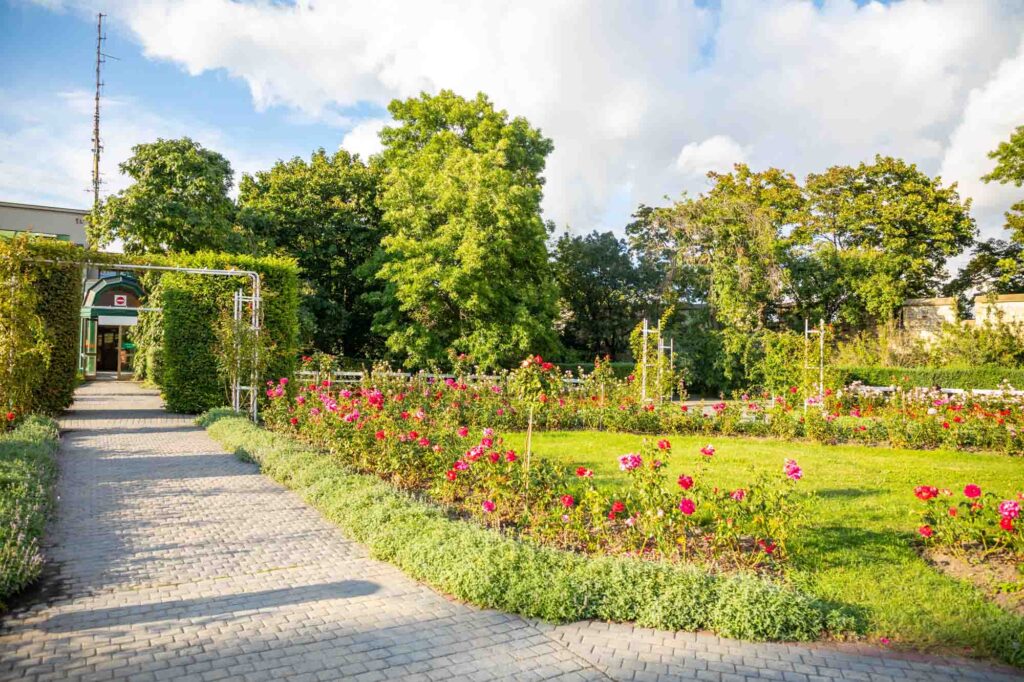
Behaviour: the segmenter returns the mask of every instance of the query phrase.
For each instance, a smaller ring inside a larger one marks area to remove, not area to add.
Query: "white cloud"
[[[92,94],[83,90],[53,93],[40,92],[28,96],[0,91],[0,121],[5,121],[8,132],[0,131],[0,196],[6,200],[84,208],[91,207],[92,131]],[[274,160],[252,154],[219,131],[194,120],[174,120],[153,112],[131,99],[107,97],[103,101],[103,151],[101,158],[102,195],[106,196],[127,186],[129,178],[119,173],[118,164],[128,158],[134,145],[162,138],[189,136],[206,146],[222,153],[232,162],[237,182],[243,172],[252,172],[270,167]]]
[[[977,180],[978,164],[966,160],[1019,117],[1022,88],[1013,88],[1004,62],[1016,53],[1024,24],[1024,6],[1009,0],[905,0],[889,4],[835,0],[819,4],[801,0],[723,0],[706,9],[689,0],[638,3],[627,0],[454,0],[445,3],[393,0],[370,2],[235,2],[231,0],[105,0],[113,18],[133,33],[149,57],[175,62],[191,74],[220,69],[248,84],[256,107],[283,105],[326,121],[360,103],[384,105],[391,99],[449,87],[468,97],[481,90],[513,115],[524,115],[556,143],[547,170],[545,216],[580,230],[624,225],[619,205],[659,202],[664,195],[703,189],[705,180],[676,166],[680,151],[693,144],[693,163],[722,145],[716,161],[736,150],[713,140],[719,135],[761,165],[777,165],[800,175],[835,164],[860,162],[878,153],[901,156],[966,188]],[[1007,201],[1000,189],[974,190],[980,204],[991,201],[997,214]],[[373,136],[357,126],[346,139],[354,148]],[[988,121],[987,106],[998,106],[1005,121]],[[95,11],[92,1],[72,0],[83,11]]]
[[[685,175],[703,177],[710,171],[723,172],[731,171],[733,164],[747,162],[748,151],[730,137],[726,135],[716,135],[697,143],[689,143],[684,146],[676,159],[675,168]]]
[[[343,138],[340,146],[350,152],[358,154],[364,161],[381,150],[379,136],[380,131],[389,122],[384,119],[368,119],[354,126]]]
[[[993,169],[994,161],[988,158],[987,153],[1009,138],[1016,127],[1024,124],[1024,40],[1015,56],[1003,61],[984,85],[974,89],[969,94],[961,122],[952,133],[943,158],[940,172],[944,178],[959,180],[959,193],[973,199],[973,211],[983,228],[982,237],[1008,237],[1002,228],[1002,214],[1008,206],[1024,196],[1024,191],[1014,186],[983,182],[980,177]]]

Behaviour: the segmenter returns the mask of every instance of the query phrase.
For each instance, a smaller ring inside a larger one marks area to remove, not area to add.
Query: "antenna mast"
[[[102,51],[102,43],[105,39],[102,28],[103,14],[99,12],[97,26],[96,61],[96,77],[95,104],[93,127],[93,162],[92,177],[93,211],[98,210],[101,179],[100,174],[100,156],[102,148],[100,140],[100,101],[102,84],[101,77],[101,65],[104,61],[104,55]]]

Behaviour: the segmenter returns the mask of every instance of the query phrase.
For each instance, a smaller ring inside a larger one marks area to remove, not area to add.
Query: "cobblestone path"
[[[706,680],[712,682],[767,679],[807,682],[830,680],[1019,680],[1011,670],[955,659],[905,655],[879,649],[744,643],[704,634],[676,633],[589,622],[555,626],[455,603],[375,560],[287,490],[260,475],[255,467],[224,453],[190,418],[164,412],[156,394],[129,383],[92,382],[79,389],[74,407],[62,421],[58,512],[48,537],[47,555],[54,564],[47,597],[10,614],[0,630],[0,679],[35,680],[274,680]]]

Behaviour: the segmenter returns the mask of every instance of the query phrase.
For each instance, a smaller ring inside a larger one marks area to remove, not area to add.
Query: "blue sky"
[[[192,77],[170,61],[149,59],[142,54],[138,43],[119,23],[109,21],[104,52],[117,57],[103,64],[104,100],[138,102],[165,118],[203,129],[216,129],[235,145],[252,150],[254,155],[270,160],[308,154],[317,147],[337,148],[348,128],[306,116],[286,106],[272,106],[257,111],[246,83],[217,69]],[[5,100],[31,103],[35,106],[60,106],[60,93],[80,92],[91,97],[95,79],[95,16],[78,11],[53,11],[30,3],[0,3],[0,55],[7,71],[0,84]],[[72,202],[74,206],[88,206],[89,198],[84,190],[76,202],[75,188],[25,187],[12,195],[10,187],[1,199]],[[114,119],[100,131],[112,153],[143,140],[121,140]],[[0,134],[17,135],[21,122],[6,109],[0,112]],[[363,106],[356,109],[361,116],[380,114],[379,107]],[[79,146],[87,153],[92,147],[88,133]],[[91,127],[91,111],[77,113]],[[109,177],[113,167],[105,162]],[[86,158],[86,174],[90,167]]]
[[[484,90],[497,105],[538,125],[556,144],[546,172],[545,217],[576,231],[623,228],[635,206],[706,189],[706,171],[728,169],[734,162],[783,167],[800,177],[833,165],[870,161],[876,153],[900,156],[960,187],[986,236],[1001,236],[1002,214],[1021,191],[979,182],[991,165],[984,154],[1024,121],[1024,4],[1014,0],[905,0],[889,3],[858,0],[685,0],[639,3],[623,0],[451,0],[441,3],[406,0],[272,2],[261,0],[0,0],[0,50],[6,66],[0,82],[0,199],[84,206],[88,204],[95,11],[109,13],[105,51],[120,58],[106,63],[103,122],[105,191],[125,186],[115,167],[136,143],[187,134],[228,157],[239,174],[266,168],[278,159],[344,146],[365,155],[373,153],[389,100],[448,87],[467,97]]]

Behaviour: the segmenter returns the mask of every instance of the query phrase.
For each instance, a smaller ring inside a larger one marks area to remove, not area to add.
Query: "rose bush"
[[[643,450],[619,456],[619,467],[629,475],[626,488],[609,493],[598,490],[588,469],[564,470],[542,459],[529,463],[522,454],[506,447],[493,423],[511,423],[521,406],[507,397],[501,385],[450,378],[439,382],[422,376],[406,380],[375,372],[361,386],[335,385],[328,378],[298,386],[284,378],[267,384],[265,419],[271,429],[292,434],[324,450],[357,471],[378,476],[400,488],[424,493],[486,526],[499,528],[553,547],[581,552],[719,564],[728,567],[770,568],[787,557],[786,542],[799,515],[796,488],[802,473],[795,461],[782,462],[775,476],[762,476],[734,491],[714,486],[714,459],[719,456],[710,444],[693,453],[675,454],[668,439],[645,443]],[[542,406],[555,401],[555,410],[566,409],[564,397],[539,400],[551,389],[550,371],[540,358],[530,358],[520,370],[530,378],[517,384]],[[698,421],[708,417],[682,417]],[[715,411],[728,412],[724,404]]]
[[[497,376],[481,377],[468,374],[467,360],[458,362],[462,374],[433,382],[424,373],[409,379],[389,372],[386,367],[376,367],[362,384],[383,391],[429,392],[448,402],[447,412],[456,414],[461,424],[488,425],[500,431],[526,430],[532,420],[534,430],[604,430],[647,434],[734,435],[789,439],[806,438],[826,444],[846,443],[889,444],[897,447],[1000,451],[1010,454],[1024,454],[1024,398],[1008,390],[992,395],[963,394],[952,398],[936,391],[899,386],[886,394],[856,386],[805,397],[796,386],[780,395],[739,395],[735,401],[689,405],[669,402],[640,404],[628,379],[616,380],[600,359],[578,384],[564,381],[573,377],[534,355],[517,370]],[[331,375],[323,355],[305,363],[313,384]]]
[[[973,553],[983,558],[993,554],[1004,554],[1018,560],[1024,559],[1024,524],[1020,520],[1021,506],[1024,499],[1024,492],[1017,492],[1012,495],[999,495],[969,482],[960,492],[928,485],[916,486],[914,494],[923,503],[922,520],[916,531],[927,544],[945,547],[956,553]]]

